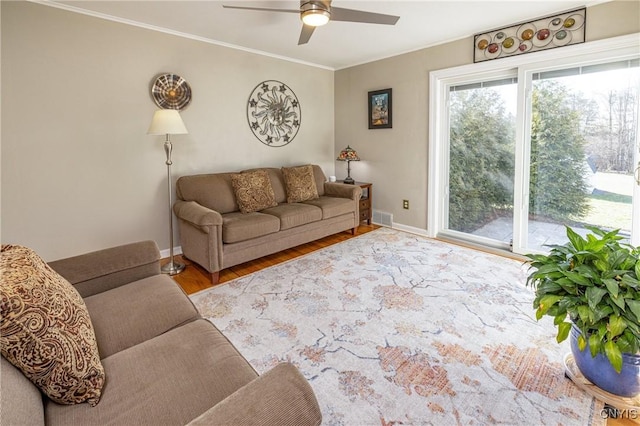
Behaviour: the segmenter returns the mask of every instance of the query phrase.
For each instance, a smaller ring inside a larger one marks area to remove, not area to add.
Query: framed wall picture
[[[392,128],[392,88],[368,92],[368,128],[373,129]]]

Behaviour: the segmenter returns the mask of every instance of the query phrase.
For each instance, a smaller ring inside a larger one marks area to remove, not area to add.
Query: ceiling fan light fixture
[[[324,25],[328,23],[330,19],[330,15],[329,11],[316,9],[314,10],[306,10],[301,13],[301,18],[304,24],[315,27]]]

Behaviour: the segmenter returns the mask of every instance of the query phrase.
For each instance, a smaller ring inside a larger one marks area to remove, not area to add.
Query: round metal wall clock
[[[247,117],[250,128],[254,135],[263,143],[268,146],[277,147],[286,145],[294,139],[300,127],[301,121],[301,111],[300,104],[294,92],[284,83],[273,80],[267,80],[257,85],[251,93],[247,105]]]
[[[187,107],[191,100],[191,89],[188,83],[180,76],[173,74],[160,74],[155,80],[152,86],[151,91],[152,96],[156,104],[163,109],[172,109],[181,110]]]

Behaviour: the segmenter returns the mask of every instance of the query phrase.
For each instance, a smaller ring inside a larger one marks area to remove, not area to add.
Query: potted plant
[[[623,396],[636,396],[640,390],[640,249],[623,243],[618,230],[607,232],[594,227],[587,227],[591,232],[584,238],[567,226],[566,231],[569,242],[564,245],[552,245],[549,254],[527,254],[532,271],[525,282],[535,289],[534,307],[537,321],[546,315],[553,317],[558,330],[556,339],[559,344],[572,334],[572,353],[580,372],[595,385],[606,391]]]

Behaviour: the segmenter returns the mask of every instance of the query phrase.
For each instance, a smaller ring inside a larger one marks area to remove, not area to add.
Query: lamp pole
[[[177,275],[185,269],[185,265],[174,261],[173,222],[172,199],[172,178],[171,171],[172,159],[171,161],[172,145],[170,139],[170,135],[166,133],[166,139],[164,145],[166,156],[168,190],[169,210],[169,230],[170,228],[169,241],[170,261],[161,268],[161,272],[171,275]]]

